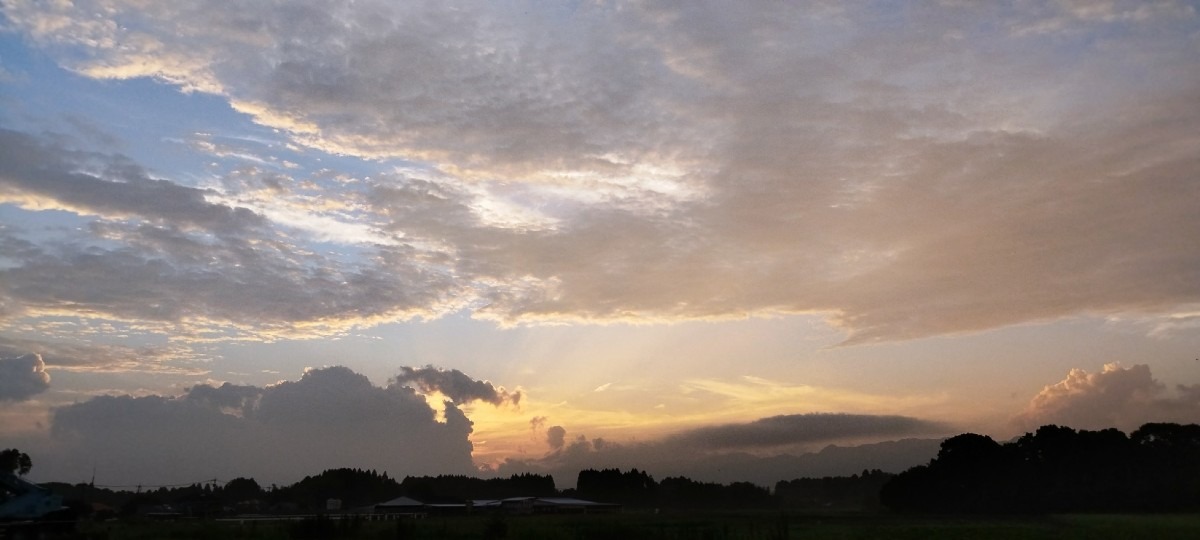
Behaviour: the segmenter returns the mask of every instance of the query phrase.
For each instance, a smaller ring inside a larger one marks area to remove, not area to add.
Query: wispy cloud
[[[37,355],[52,371],[75,372],[139,372],[198,376],[209,373],[203,362],[208,357],[190,347],[178,344],[159,346],[138,346],[52,341],[6,337],[0,337],[0,357]],[[90,335],[90,331],[77,325],[71,325],[67,328],[45,329],[40,333],[75,333],[79,335]],[[117,332],[107,332],[106,336],[121,335]],[[95,333],[106,333],[101,329]]]
[[[700,400],[720,403],[720,408],[733,408],[744,414],[754,412],[761,414],[773,411],[794,410],[798,408],[816,411],[836,410],[840,411],[903,410],[915,411],[943,402],[946,397],[937,395],[893,395],[871,394],[852,390],[799,384],[791,384],[750,376],[745,376],[735,379],[692,379],[682,382],[680,389],[685,395],[698,395]],[[719,414],[719,409],[708,413]]]

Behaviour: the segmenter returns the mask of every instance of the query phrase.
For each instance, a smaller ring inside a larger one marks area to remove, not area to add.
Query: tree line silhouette
[[[905,512],[970,513],[1139,512],[1200,510],[1200,424],[1147,423],[1128,435],[1114,428],[1097,431],[1078,430],[1050,424],[1010,442],[999,443],[987,436],[969,433],[945,439],[936,457],[927,464],[909,469],[884,484],[879,497],[886,507]]]
[[[403,496],[427,503],[448,503],[514,497],[572,497],[644,508],[736,509],[759,508],[835,508],[854,509],[877,506],[875,501],[881,481],[893,475],[879,471],[863,471],[863,475],[780,481],[773,490],[747,482],[724,484],[697,481],[686,477],[670,477],[657,481],[645,471],[609,469],[580,471],[576,488],[558,490],[552,476],[525,473],[503,478],[479,478],[457,475],[406,477],[400,481],[373,470],[342,468],[327,470],[287,486],[261,486],[252,478],[237,478],[223,484],[215,482],[132,491],[101,488],[85,484],[46,483],[81,513],[88,513],[92,504],[99,503],[100,512],[114,516],[170,512],[199,517],[244,513],[319,513],[326,510],[329,499],[337,499],[344,510],[365,507]]]
[[[698,481],[685,477],[668,477],[657,483],[648,473],[635,469],[625,472],[616,469],[590,470],[580,471],[576,490],[566,490],[564,494],[604,502],[613,502],[636,507],[703,509],[767,509],[784,508],[795,509],[814,508],[849,510],[873,509],[878,507],[879,488],[894,475],[877,470],[864,470],[861,474],[839,477],[807,478],[776,482],[774,490],[748,482],[735,482],[724,484]]]
[[[444,475],[433,477],[406,477],[400,484],[402,494],[424,502],[460,502],[471,499],[500,499],[525,496],[540,497],[555,496],[559,493],[551,476],[523,473],[504,478],[483,479],[461,475]]]
[[[134,492],[118,491],[81,484],[50,483],[46,485],[80,507],[84,503],[100,503],[116,515],[130,515],[147,510],[179,512],[186,515],[205,516],[232,513],[310,513],[326,511],[329,499],[337,499],[344,510],[369,506],[402,496],[407,496],[426,503],[459,502],[469,499],[504,498],[522,496],[553,496],[559,494],[550,475],[518,474],[505,478],[484,479],[457,475],[406,477],[400,483],[385,472],[340,467],[307,477],[291,485],[262,487],[252,478],[237,478],[223,484],[213,482],[174,487],[163,487]]]
[[[802,478],[777,482],[773,490],[747,482],[711,483],[673,476],[658,481],[642,470],[588,469],[579,472],[575,489],[558,490],[551,475],[525,474],[486,479],[457,475],[406,477],[401,481],[370,469],[331,469],[284,487],[263,487],[251,478],[238,478],[221,485],[214,482],[133,492],[57,483],[46,484],[80,509],[97,502],[114,514],[133,514],[149,507],[168,507],[185,515],[204,516],[233,513],[308,513],[324,511],[330,498],[339,500],[343,509],[361,508],[403,496],[430,503],[529,496],[564,496],[645,508],[871,510],[882,507],[899,512],[952,513],[1020,513],[1200,511],[1200,424],[1148,423],[1128,435],[1116,429],[1091,431],[1048,425],[1004,444],[983,435],[965,433],[942,441],[938,454],[928,463],[894,474],[872,469],[844,477]],[[13,449],[4,453],[3,469],[14,473],[28,470],[29,457]]]

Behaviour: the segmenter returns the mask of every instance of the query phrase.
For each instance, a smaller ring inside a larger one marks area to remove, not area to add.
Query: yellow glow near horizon
[[[602,438],[621,443],[652,442],[681,431],[714,424],[743,423],[778,415],[834,412],[870,414],[882,409],[904,413],[944,404],[947,396],[884,396],[833,388],[787,384],[758,377],[744,376],[735,380],[698,379],[688,380],[673,391],[649,392],[658,402],[638,401],[646,396],[631,396],[623,408],[610,403],[585,403],[586,399],[547,401],[526,395],[519,407],[504,405],[498,407],[478,402],[463,408],[474,423],[473,441],[476,464],[493,467],[510,458],[539,458],[551,451],[546,441],[546,429],[552,426],[564,426],[570,440],[582,435],[589,439]],[[533,423],[536,417],[544,420],[540,425]]]

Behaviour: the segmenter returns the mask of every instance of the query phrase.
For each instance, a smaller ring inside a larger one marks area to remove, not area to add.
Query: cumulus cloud
[[[305,475],[336,467],[375,468],[394,475],[451,473],[464,475],[474,469],[471,459],[471,421],[450,403],[446,405],[445,423],[437,422],[435,412],[412,389],[401,386],[376,387],[365,377],[341,366],[307,371],[300,379],[265,387],[225,384],[219,387],[198,385],[179,396],[102,396],[54,410],[51,429],[56,450],[46,468],[81,478],[94,465],[107,482],[185,482],[208,478],[229,478],[251,475],[265,482],[293,482]]]
[[[561,450],[565,444],[566,429],[561,426],[556,425],[547,429],[546,436],[547,443],[553,451]]]
[[[1191,423],[1200,417],[1200,385],[1178,385],[1174,394],[1152,377],[1149,366],[1141,364],[1126,368],[1114,363],[1105,365],[1099,373],[1090,373],[1080,368],[1072,369],[1062,381],[1045,387],[1031,400],[1026,409],[1012,419],[1013,428],[1029,431],[1046,424],[1064,425],[1078,429],[1101,429],[1113,427],[1127,431],[1132,430],[1147,422],[1170,422]]]
[[[27,354],[22,356],[8,358],[0,357],[0,402],[17,402],[26,400],[47,390],[50,386],[50,376],[45,370],[45,364],[39,354]]]
[[[10,0],[5,19],[79,73],[96,78],[150,77],[214,95],[308,148],[369,158],[400,158],[429,164],[429,174],[377,175],[366,199],[370,226],[347,235],[366,239],[380,230],[397,245],[377,247],[357,266],[280,243],[275,235],[201,241],[161,224],[179,222],[213,231],[264,225],[264,215],[208,202],[205,191],[151,178],[135,166],[92,155],[109,170],[101,176],[62,166],[68,159],[11,132],[2,167],[6,200],[88,213],[137,215],[159,227],[110,226],[104,237],[127,248],[85,252],[35,245],[4,272],[11,309],[37,311],[67,304],[125,319],[211,324],[269,335],[316,334],[463,309],[504,324],[562,321],[669,320],[822,311],[857,343],[974,331],[1081,314],[1170,313],[1180,305],[1200,303],[1200,249],[1181,231],[1200,230],[1198,204],[1200,60],[1194,49],[1196,10],[1187,4],[1155,8],[1117,2],[1080,10],[1076,4],[920,3],[885,10],[870,4],[798,7],[783,3],[732,13],[726,6],[697,4],[587,3],[559,9],[498,3],[247,2],[234,14],[218,3],[79,2],[67,5]],[[183,256],[190,249],[215,257],[219,273]],[[165,244],[165,260],[148,255]]]
[[[520,391],[508,392],[502,387],[498,388],[487,381],[476,380],[456,369],[445,370],[429,366],[418,368],[407,366],[402,366],[399,373],[392,380],[394,384],[403,385],[413,383],[423,392],[438,392],[456,403],[463,404],[479,400],[498,406],[506,402],[519,406],[522,395]]]
[[[243,417],[254,414],[258,408],[264,392],[263,388],[247,385],[237,385],[226,382],[220,386],[200,385],[189,388],[187,392],[182,398],[190,402],[198,404],[204,408],[217,410],[223,413]]]

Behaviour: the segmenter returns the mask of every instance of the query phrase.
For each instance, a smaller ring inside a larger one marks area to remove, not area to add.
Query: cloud
[[[413,383],[423,392],[439,392],[456,403],[463,404],[479,400],[498,406],[506,402],[519,406],[522,395],[520,391],[508,392],[503,387],[497,388],[487,381],[476,380],[456,369],[445,370],[429,366],[418,368],[402,366],[399,373],[392,380],[393,384],[402,385]]]
[[[71,150],[54,141],[0,129],[0,191],[0,200],[33,210],[65,210],[94,220],[57,237],[12,226],[0,227],[0,244],[5,247],[5,264],[0,269],[0,320],[34,319],[24,321],[37,327],[37,318],[84,315],[110,323],[126,323],[127,331],[169,334],[180,340],[265,339],[335,335],[356,327],[434,315],[470,299],[469,283],[457,283],[422,259],[422,250],[411,245],[378,245],[370,263],[310,251],[303,238],[275,234],[279,225],[251,211],[209,202],[219,194],[151,177],[141,168],[124,157]],[[39,327],[40,334],[66,338],[77,334]]]
[[[1198,230],[1200,57],[1194,50],[1196,11],[1188,5],[1152,9],[1132,4],[923,3],[907,6],[776,4],[734,14],[721,5],[601,3],[534,9],[504,3],[248,2],[234,14],[216,2],[146,6],[144,2],[59,5],[13,0],[4,12],[9,24],[81,74],[97,78],[150,77],[214,95],[308,148],[358,157],[418,161],[424,173],[379,173],[364,200],[366,227],[349,227],[335,238],[393,239],[352,264],[278,241],[284,218],[207,202],[209,192],[156,178],[114,156],[63,154],[8,132],[3,196],[27,208],[69,208],[81,213],[140,217],[154,227],[107,224],[101,236],[118,247],[88,251],[35,245],[4,272],[13,310],[42,311],[74,306],[110,317],[182,324],[208,335],[311,336],[414,317],[437,317],[460,309],[502,324],[720,319],[786,313],[824,313],[856,344],[951,334],[1079,315],[1168,314],[1200,301],[1200,250],[1178,231]],[[169,224],[253,235],[253,239],[189,237]],[[218,273],[184,254],[212,252]],[[105,174],[80,172],[80,161],[98,162]]]
[[[1090,373],[1080,368],[1072,369],[1062,381],[1045,387],[1030,402],[1026,408],[1011,420],[1012,427],[1029,432],[1045,424],[1063,425],[1079,429],[1101,429],[1113,427],[1127,431],[1132,430],[1147,422],[1173,422],[1188,423],[1200,418],[1200,385],[1179,385],[1173,394],[1161,383],[1152,377],[1149,366],[1140,364],[1127,368],[1114,363],[1103,366],[1102,372]]]
[[[28,351],[36,351],[46,365],[58,371],[97,372],[126,372],[130,371],[203,375],[209,371],[203,365],[204,356],[190,348],[177,345],[132,347],[123,345],[80,343],[67,343],[30,339],[23,339],[0,336],[0,358],[21,354]],[[119,330],[105,326],[92,327],[84,323],[71,325],[69,331],[78,336],[114,333]]]
[[[19,259],[18,265],[0,270],[3,280],[0,293],[12,300],[9,316],[77,316],[83,313],[119,322],[136,323],[139,329],[171,334],[177,339],[197,340],[298,338],[335,335],[356,327],[441,313],[451,298],[434,299],[460,287],[448,278],[405,261],[412,252],[404,248],[381,248],[377,255],[380,265],[366,267],[307,252],[303,249],[280,242],[263,242],[256,238],[205,238],[169,227],[96,225],[96,235],[119,239],[126,247],[112,248],[71,245],[29,246],[9,258]]]
[[[119,156],[93,154],[57,148],[23,133],[0,129],[0,201],[38,210],[56,209],[115,218],[135,216],[161,223],[198,227],[206,231],[229,233],[263,225],[262,219],[249,210],[208,203],[205,190],[186,187],[169,181],[151,178],[146,171],[126,158]]]
[[[769,486],[782,479],[856,474],[867,468],[898,472],[927,461],[937,453],[940,438],[906,438],[883,442],[870,442],[885,439],[890,435],[944,433],[946,428],[930,422],[907,418],[913,427],[897,429],[893,417],[881,417],[874,429],[864,429],[871,420],[853,415],[824,414],[820,415],[793,415],[789,418],[820,417],[820,421],[806,422],[810,424],[825,423],[824,432],[800,436],[770,437],[764,445],[762,435],[736,445],[714,440],[705,427],[647,442],[620,443],[601,438],[589,439],[582,434],[568,441],[565,429],[560,426],[549,428],[547,442],[552,450],[540,459],[509,458],[493,471],[500,475],[530,472],[554,475],[558,485],[570,486],[580,470],[591,468],[639,468],[658,478],[680,475],[703,481],[722,482],[749,481]],[[767,418],[754,423],[711,426],[716,430],[737,430],[756,423],[771,424],[774,419]],[[830,443],[843,443],[857,441],[857,446],[838,446]],[[787,449],[777,443],[782,437],[788,439]],[[796,445],[802,441],[820,446]],[[745,450],[765,451],[753,454]],[[832,427],[841,422],[846,427]]]
[[[947,432],[949,428],[941,424],[909,417],[888,415],[836,414],[811,413],[796,415],[783,415],[760,419],[747,423],[727,424],[699,427],[666,438],[667,443],[709,450],[753,449],[766,449],[812,443],[862,438],[902,437],[906,436],[939,434]]]
[[[264,393],[264,389],[258,387],[246,385],[236,385],[226,382],[220,386],[200,385],[189,388],[182,399],[198,404],[205,408],[218,410],[225,414],[230,414],[240,417],[253,416],[261,403],[261,399]]]
[[[50,386],[50,376],[45,370],[45,364],[39,354],[27,354],[11,358],[0,357],[0,402],[17,402],[26,400],[47,390]]]
[[[197,385],[180,396],[104,396],[54,409],[51,430],[55,451],[44,466],[64,478],[83,478],[94,465],[105,483],[187,482],[216,477],[254,476],[264,482],[290,482],[328,468],[355,467],[385,470],[398,477],[407,474],[466,474],[473,470],[470,420],[451,404],[447,404],[445,424],[435,420],[435,413],[414,390],[400,386],[376,387],[361,375],[341,366],[307,371],[300,379],[265,387],[224,384],[219,387]]]
[[[562,426],[553,426],[547,429],[547,444],[555,451],[560,450],[564,447],[566,431]]]

